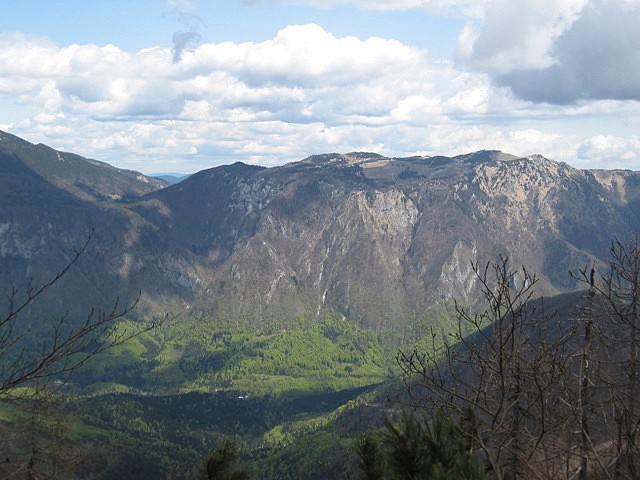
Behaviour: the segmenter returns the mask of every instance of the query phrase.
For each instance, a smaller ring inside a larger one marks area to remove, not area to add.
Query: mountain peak
[[[351,152],[349,153],[330,153],[313,155],[306,158],[299,162],[293,162],[296,164],[314,164],[319,165],[323,164],[330,165],[359,164],[369,161],[374,161],[387,158],[379,154],[370,152]]]
[[[6,156],[11,157],[51,184],[70,193],[83,200],[100,201],[126,199],[135,198],[168,185],[165,181],[144,175],[139,172],[117,168],[103,162],[82,157],[72,153],[60,151],[43,144],[34,144],[6,132],[0,130],[0,156]]]
[[[474,164],[492,162],[500,162],[518,159],[519,157],[497,150],[480,150],[478,151],[464,154],[453,157],[453,159],[462,161],[466,163],[472,163]]]

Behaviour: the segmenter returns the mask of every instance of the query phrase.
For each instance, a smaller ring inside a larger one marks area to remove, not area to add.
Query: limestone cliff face
[[[504,227],[511,236],[521,232],[532,236],[545,229],[557,231],[556,203],[558,192],[566,184],[584,180],[584,174],[563,164],[550,161],[538,155],[524,159],[516,159],[479,165],[475,172],[475,182],[486,197],[486,201],[480,204],[481,212],[485,217],[500,215],[504,220]]]
[[[291,318],[291,315],[313,317],[320,314],[327,308],[338,309],[344,313],[366,319],[373,303],[378,304],[376,308],[390,316],[405,314],[406,294],[403,284],[406,271],[406,259],[413,240],[413,231],[419,212],[412,200],[400,189],[354,189],[322,179],[309,180],[304,176],[292,183],[271,185],[266,189],[277,193],[259,204],[248,202],[247,213],[256,215],[251,227],[252,235],[237,243],[224,261],[211,270],[212,290],[220,293],[219,307],[230,316],[244,315],[257,321],[274,318]],[[258,184],[269,185],[263,177],[256,180]]]
[[[267,169],[238,163],[199,172],[180,184],[150,191],[148,184],[131,186],[128,201],[95,193],[88,199],[62,182],[55,154],[38,157],[40,172],[50,172],[51,182],[34,171],[20,156],[30,149],[22,143],[14,152],[8,142],[0,153],[4,190],[0,191],[0,264],[2,271],[25,278],[56,268],[38,269],[58,253],[72,251],[92,228],[95,232],[92,251],[72,283],[107,299],[115,292],[141,289],[150,309],[168,304],[252,325],[283,324],[303,316],[311,322],[329,308],[380,330],[392,330],[435,305],[450,305],[454,300],[472,304],[479,297],[472,264],[494,261],[500,254],[540,275],[540,293],[550,294],[576,287],[567,271],[605,260],[612,236],[625,237],[640,229],[640,171],[582,171],[537,155],[522,158],[490,150],[454,157],[388,158],[369,153],[319,155],[280,167]],[[87,171],[99,177],[103,193],[110,191],[121,173],[95,166]],[[138,188],[149,194],[131,197]]]
[[[460,240],[456,244],[450,257],[444,262],[439,280],[439,291],[442,301],[458,300],[466,303],[470,301],[473,294],[477,293],[477,277],[473,267],[474,264],[478,264],[477,251],[475,244],[468,244]]]
[[[259,324],[302,316],[312,318],[330,308],[380,328],[396,324],[435,305],[476,301],[479,295],[471,266],[505,256],[539,274],[541,293],[550,294],[576,287],[567,271],[604,259],[612,235],[624,236],[639,228],[637,172],[585,172],[539,156],[520,158],[497,152],[478,152],[465,156],[392,159],[366,153],[318,155],[296,163],[272,169],[249,167],[222,167],[196,175],[191,181],[205,185],[199,175],[208,177],[209,197],[217,200],[208,212],[179,212],[172,187],[150,195],[184,223],[172,223],[177,242],[184,241],[185,233],[197,229],[199,233],[189,241],[205,265],[208,296],[198,303],[203,308],[213,305],[217,313]],[[181,188],[186,192],[194,192],[188,179]],[[203,219],[216,217],[215,223]]]
[[[638,229],[637,204],[625,203],[624,198],[628,191],[630,197],[637,198],[638,194],[631,185],[638,180],[638,173],[618,171],[605,172],[578,170],[538,155],[525,158],[519,158],[481,165],[477,168],[474,181],[482,192],[481,200],[478,205],[484,218],[494,223],[495,237],[504,245],[511,256],[538,272],[544,275],[543,281],[558,289],[570,288],[571,284],[566,274],[569,269],[576,270],[578,265],[585,265],[606,257],[607,248],[614,235],[627,236]]]

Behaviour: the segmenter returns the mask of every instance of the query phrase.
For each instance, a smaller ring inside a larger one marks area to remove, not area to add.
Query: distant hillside
[[[238,164],[202,171],[180,184],[147,195],[132,208],[171,237],[172,243],[194,254],[204,268],[200,281],[211,293],[195,304],[202,309],[214,308],[219,314],[258,323],[303,315],[311,317],[332,308],[371,327],[388,328],[434,305],[451,304],[454,298],[472,302],[476,292],[469,263],[487,261],[502,254],[540,274],[542,293],[553,294],[574,288],[568,270],[605,259],[613,235],[625,236],[640,228],[640,173],[625,171],[581,171],[539,156],[519,158],[498,152],[484,151],[452,158],[442,157],[392,159],[366,153],[320,155],[280,167],[267,169]]]
[[[175,184],[179,183],[184,180],[190,176],[189,174],[166,173],[164,174],[151,174],[150,176],[164,181],[170,184]]]
[[[138,172],[116,168],[106,163],[84,158],[73,153],[61,152],[42,144],[35,145],[0,130],[0,155],[13,157],[48,182],[75,195],[84,200],[94,200],[101,201],[110,200],[131,199],[169,185],[166,181],[144,175]]]
[[[54,277],[91,235],[89,249],[73,270],[49,296],[42,308],[54,315],[60,315],[67,311],[86,314],[92,306],[109,309],[118,297],[123,301],[135,297],[143,284],[142,280],[123,275],[134,250],[142,271],[154,277],[152,265],[146,265],[145,259],[147,254],[140,250],[140,242],[145,243],[144,250],[159,255],[168,250],[154,227],[125,207],[126,203],[168,184],[135,172],[117,169],[101,162],[85,159],[76,155],[56,151],[43,145],[35,145],[0,131],[0,288],[3,298],[8,298],[11,286],[15,286],[19,294],[24,295],[29,284],[37,286]]]

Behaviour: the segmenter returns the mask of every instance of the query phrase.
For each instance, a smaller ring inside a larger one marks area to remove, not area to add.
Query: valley
[[[237,437],[259,478],[356,478],[357,468],[352,449],[352,436],[380,425],[387,414],[399,408],[397,393],[404,390],[402,370],[395,359],[399,351],[436,351],[433,339],[451,336],[458,329],[456,304],[483,310],[482,286],[472,268],[503,256],[537,274],[536,295],[549,298],[585,287],[569,274],[587,266],[606,271],[612,238],[629,238],[640,229],[640,171],[579,170],[538,155],[519,157],[492,150],[456,156],[389,158],[373,153],[321,154],[279,167],[267,168],[237,163],[202,171],[174,184],[38,145],[0,131],[0,284],[4,298],[27,297],[31,288],[53,279],[87,240],[89,244],[72,268],[19,316],[30,331],[0,357],[4,363],[41,350],[62,318],[69,327],[80,326],[90,313],[139,302],[117,325],[115,333],[134,337],[103,352],[75,371],[58,391],[65,416],[62,438],[87,454],[78,472],[103,478],[189,478],[208,451],[223,437]],[[38,403],[27,395],[38,386],[28,384],[0,405],[0,431],[4,436],[29,415],[20,410]],[[27,456],[26,439],[0,451],[7,459]],[[0,303],[0,319],[12,307]],[[38,425],[44,439],[53,433]],[[571,306],[558,313],[568,318]]]

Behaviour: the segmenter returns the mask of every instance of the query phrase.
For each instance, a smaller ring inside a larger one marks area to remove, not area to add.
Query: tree
[[[596,459],[600,468],[608,478],[636,479],[640,473],[640,239],[636,236],[626,241],[615,238],[609,250],[610,255],[609,268],[597,277],[594,269],[583,268],[576,277],[589,288],[589,301],[587,306],[584,349],[586,354],[591,337],[598,342],[596,350],[600,354],[593,360],[598,371],[587,361],[583,361],[582,393],[580,402],[589,402],[582,410],[591,423],[595,423],[599,430],[595,432],[600,438],[600,448],[596,449],[589,430],[589,423],[583,423],[581,430],[584,439],[583,444],[589,445],[592,458]],[[586,473],[580,478],[587,478]]]
[[[87,458],[87,451],[77,443],[70,442],[69,436],[72,420],[68,410],[68,403],[57,393],[44,386],[33,385],[29,389],[29,394],[15,399],[11,404],[13,413],[16,417],[11,426],[3,427],[2,436],[3,444],[3,461],[0,465],[0,478],[7,479],[37,479],[41,478],[56,479],[67,479],[78,478],[76,472],[83,465]],[[3,407],[7,408],[7,399],[5,395]]]
[[[355,451],[357,456],[359,472],[358,478],[361,480],[384,480],[384,459],[380,443],[374,432],[369,432],[356,438]]]
[[[80,249],[75,251],[70,261],[50,280],[38,287],[29,286],[22,296],[15,286],[11,285],[6,307],[0,311],[0,399],[22,410],[21,419],[11,432],[13,447],[6,451],[6,459],[0,466],[0,476],[10,478],[71,478],[72,471],[80,462],[78,452],[71,449],[64,437],[65,419],[64,403],[56,392],[60,386],[65,385],[71,374],[101,352],[121,344],[134,337],[155,328],[163,320],[150,322],[133,332],[117,331],[118,322],[126,317],[138,304],[140,294],[129,304],[123,307],[117,298],[109,312],[92,309],[79,322],[65,314],[43,329],[42,336],[38,336],[23,319],[38,299],[42,297],[69,272],[85,252],[91,240],[90,235]]]
[[[449,418],[462,418],[465,411],[472,411],[476,426],[465,430],[473,446],[487,462],[493,477],[500,479],[538,478],[543,479],[634,479],[640,477],[640,242],[637,237],[629,241],[614,240],[611,245],[609,266],[603,273],[598,273],[596,266],[582,268],[575,277],[585,284],[586,292],[573,304],[573,313],[560,317],[545,312],[543,299],[533,299],[537,279],[524,268],[513,272],[506,258],[482,268],[473,266],[485,300],[485,309],[471,315],[464,307],[456,306],[459,325],[452,342],[442,341],[433,333],[431,351],[400,352],[397,359],[408,380],[410,402],[429,411],[442,411]]]
[[[584,332],[580,357],[579,380],[579,386],[576,407],[576,411],[579,424],[580,440],[580,465],[578,475],[578,480],[587,480],[589,473],[589,467],[591,454],[594,450],[591,435],[591,429],[594,403],[593,392],[594,379],[592,375],[593,368],[592,361],[592,346],[595,327],[594,311],[595,285],[595,268],[592,267],[588,276],[586,266],[581,272],[584,279],[588,279],[589,288],[587,296],[587,304],[579,309],[580,313],[579,318],[584,320]]]
[[[197,479],[202,480],[250,480],[252,476],[246,466],[242,465],[238,462],[240,451],[236,441],[229,438],[225,438],[214,448],[199,467]]]
[[[125,342],[133,337],[155,328],[159,322],[154,320],[135,332],[116,332],[117,322],[126,317],[138,305],[140,294],[129,305],[121,306],[118,298],[109,311],[91,309],[82,321],[74,322],[64,313],[51,325],[46,339],[35,345],[31,340],[32,330],[20,320],[33,304],[62,279],[69,272],[86,250],[91,240],[90,235],[80,249],[74,252],[72,259],[50,280],[38,287],[29,286],[22,299],[15,286],[11,285],[6,308],[0,315],[0,395],[29,382],[64,378],[103,351]]]
[[[480,480],[485,478],[484,466],[479,458],[474,454],[469,436],[461,427],[439,412],[428,422],[422,421],[413,414],[405,411],[400,414],[397,424],[387,419],[384,429],[376,432],[370,432],[357,439],[356,450],[359,462],[359,478],[366,480],[396,479],[401,480]]]
[[[618,440],[616,448],[615,478],[637,478],[640,474],[640,439],[638,433],[640,426],[640,249],[638,236],[626,242],[616,239],[610,249],[611,258],[609,273],[602,277],[602,285],[600,291],[610,314],[609,318],[613,323],[615,332],[621,332],[621,336],[613,336],[609,339],[615,351],[622,351],[618,364],[622,376],[614,377],[612,397],[618,429]]]
[[[565,386],[559,379],[566,371],[568,357],[562,354],[567,342],[565,335],[553,336],[546,329],[550,317],[544,312],[544,304],[532,302],[537,278],[524,268],[512,271],[507,258],[501,258],[499,262],[480,268],[477,264],[472,267],[481,286],[486,310],[472,314],[460,305],[455,305],[459,321],[453,344],[438,345],[435,336],[432,352],[399,352],[398,363],[410,380],[409,384],[423,406],[443,408],[444,413],[454,418],[464,418],[465,412],[472,412],[477,421],[476,428],[467,431],[475,448],[481,451],[495,477],[499,479],[541,475],[540,469],[545,469],[547,478],[557,478],[563,464],[556,459],[567,415],[567,407],[562,403],[563,393],[555,389]]]

